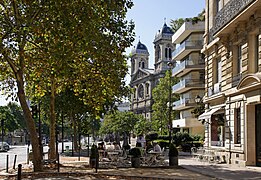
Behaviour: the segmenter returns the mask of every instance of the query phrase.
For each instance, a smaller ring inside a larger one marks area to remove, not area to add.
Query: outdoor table
[[[157,162],[157,157],[162,154],[162,152],[150,151],[147,153],[152,156],[149,157],[147,164],[148,162],[148,165],[156,164]]]
[[[119,151],[109,151],[107,152],[109,159],[110,157],[111,162],[117,162],[119,157]]]

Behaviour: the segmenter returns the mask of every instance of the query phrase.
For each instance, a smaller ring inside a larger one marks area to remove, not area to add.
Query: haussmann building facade
[[[223,162],[245,166],[248,165],[261,166],[261,69],[261,0],[206,0],[204,45],[202,51],[205,55],[205,95],[203,99],[205,106],[205,112],[199,116],[199,120],[205,120],[205,147],[214,150],[216,155],[221,158]]]

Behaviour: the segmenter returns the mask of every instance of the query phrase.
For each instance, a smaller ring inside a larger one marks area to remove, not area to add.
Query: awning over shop
[[[209,119],[210,119],[213,114],[219,110],[223,108],[223,106],[219,106],[221,107],[217,107],[210,110],[202,114],[198,117],[198,120]]]

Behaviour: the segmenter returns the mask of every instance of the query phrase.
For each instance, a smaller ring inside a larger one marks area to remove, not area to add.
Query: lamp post
[[[2,138],[1,137],[2,145],[2,151],[3,149],[4,134],[4,119],[1,119],[1,124],[2,130],[1,134]]]
[[[170,62],[167,63],[169,64],[167,64],[169,68],[169,113],[168,111],[169,115],[168,113],[169,117],[169,123],[168,121],[169,129],[169,144],[171,143],[172,139],[171,130],[172,132],[172,122],[171,118],[172,104],[172,88],[171,84],[172,84],[171,80],[172,76],[172,68],[173,64],[170,60]]]

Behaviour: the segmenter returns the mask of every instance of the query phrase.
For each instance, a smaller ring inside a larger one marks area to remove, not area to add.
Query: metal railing
[[[186,68],[187,67],[191,67],[200,65],[204,65],[205,63],[204,59],[185,59],[185,60],[181,62],[182,63],[176,65],[176,67],[172,69],[172,74],[176,74],[175,73],[180,71]]]
[[[174,58],[179,54],[185,49],[189,49],[196,48],[194,49],[199,48],[200,50],[203,46],[203,40],[196,40],[192,41],[185,41],[178,46],[176,50],[172,53],[172,57]]]
[[[190,87],[204,87],[204,81],[202,81],[198,79],[183,79],[185,80],[181,80],[179,83],[175,84],[172,88],[172,91],[176,91],[183,88]]]

